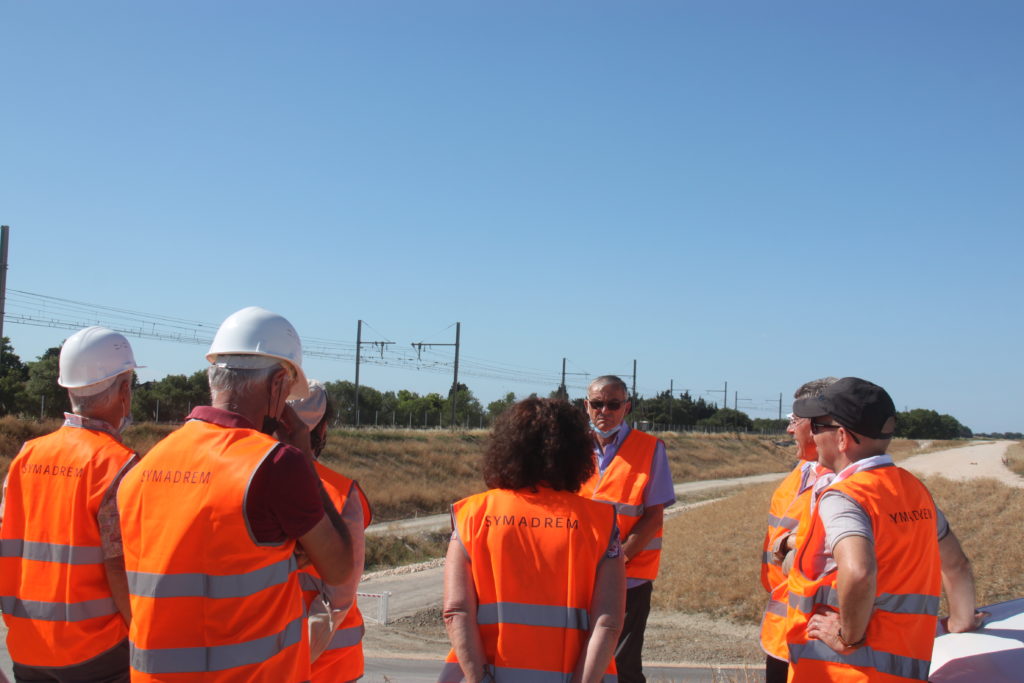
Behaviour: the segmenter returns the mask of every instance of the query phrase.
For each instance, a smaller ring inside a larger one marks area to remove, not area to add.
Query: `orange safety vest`
[[[245,513],[245,500],[252,477],[263,461],[280,445],[273,438],[253,429],[223,427],[194,419],[158,443],[123,480],[118,496],[132,615],[129,634],[133,683],[156,681],[171,683],[291,683],[310,680],[310,660],[293,539],[279,544],[261,544],[252,537]]]
[[[106,573],[97,514],[101,503],[119,474],[133,456],[133,452],[108,433],[66,425],[51,434],[27,442],[11,464],[7,480],[5,511],[0,536],[0,600],[8,629],[7,646],[13,662],[30,667],[63,667],[83,663],[115,647],[127,637],[128,628],[113,600]]]
[[[787,578],[780,565],[775,564],[771,549],[780,536],[791,533],[796,533],[800,520],[806,517],[810,502],[811,488],[815,475],[813,471],[805,477],[804,470],[805,461],[800,461],[781,483],[772,496],[768,515],[767,530],[763,541],[761,575],[762,584],[769,594],[762,620],[761,633],[761,647],[767,654],[784,661],[788,660],[788,651],[786,643],[786,623],[788,604],[788,585]]]
[[[364,661],[362,640],[365,630],[362,615],[354,598],[352,606],[335,632],[326,650],[313,662],[311,683],[341,683],[356,680],[364,674]],[[315,467],[332,502],[340,514],[344,508],[350,495],[355,491],[362,506],[364,530],[372,521],[372,511],[367,498],[357,482],[316,461]],[[307,610],[313,599],[323,591],[323,581],[314,566],[310,565],[300,571],[300,583],[303,589],[304,603]]]
[[[941,591],[940,560],[937,537],[935,505],[926,487],[909,472],[890,464],[863,470],[824,489],[839,491],[859,503],[872,522],[877,568],[877,586],[873,612],[867,627],[865,644],[846,656],[839,655],[821,641],[807,639],[806,624],[819,605],[838,611],[837,572],[833,570],[819,577],[811,576],[813,556],[825,547],[825,531],[818,512],[811,517],[805,542],[797,549],[797,557],[789,578],[788,642],[790,655],[789,680],[800,683],[825,681],[927,681]]]
[[[579,495],[615,506],[621,539],[625,542],[635,525],[644,513],[644,495],[650,475],[653,458],[659,439],[646,433],[632,429],[603,473],[597,471],[581,488]],[[657,577],[660,561],[663,531],[660,526],[645,548],[627,561],[625,566],[627,578],[653,581]]]
[[[539,486],[535,489],[506,490],[492,489],[453,504],[453,524],[466,551],[478,600],[477,620],[486,658],[498,683],[531,683],[570,680],[590,631],[589,613],[599,564],[606,554],[614,532],[614,511],[572,493]],[[438,682],[455,683],[465,680],[454,650],[450,651]],[[612,659],[603,679],[606,683],[617,680]]]

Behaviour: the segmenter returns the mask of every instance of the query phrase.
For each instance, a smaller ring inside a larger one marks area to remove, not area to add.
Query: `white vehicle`
[[[974,632],[955,634],[945,633],[940,624],[940,633],[935,640],[929,678],[930,683],[1014,683],[1024,679],[1024,599],[1017,599],[980,608],[989,614],[982,628]]]

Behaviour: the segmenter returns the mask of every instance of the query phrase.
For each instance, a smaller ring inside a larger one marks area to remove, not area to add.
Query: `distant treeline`
[[[525,397],[510,393],[484,407],[467,386],[460,383],[453,395],[433,392],[423,395],[408,390],[382,391],[366,386],[359,386],[358,414],[356,408],[355,384],[348,381],[332,381],[324,383],[335,408],[334,426],[387,426],[423,428],[452,426],[452,400],[455,404],[454,426],[474,428],[489,426],[494,419],[517,400]],[[30,417],[59,417],[70,408],[65,390],[57,385],[59,346],[48,349],[36,360],[24,364],[15,353],[8,338],[3,336],[0,363],[0,414]],[[651,398],[637,397],[630,420],[652,429],[704,429],[708,431],[736,431],[784,434],[787,420],[750,418],[746,413],[693,397],[687,391],[677,395],[664,391]],[[169,375],[160,380],[134,384],[133,417],[136,422],[181,422],[194,406],[209,404],[209,389],[206,372],[198,371],[190,375]],[[925,409],[914,409],[897,415],[897,436],[916,439],[971,438],[972,432],[953,417]],[[548,397],[566,397],[556,387]],[[583,400],[575,398],[574,403],[583,409]],[[992,437],[1021,438],[1009,434]]]

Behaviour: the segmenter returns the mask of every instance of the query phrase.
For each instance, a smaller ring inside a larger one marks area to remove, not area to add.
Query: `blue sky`
[[[500,364],[557,377],[565,356],[571,372],[628,374],[637,360],[637,390],[649,396],[672,385],[719,401],[724,380],[752,417],[773,417],[779,395],[819,375],[859,375],[887,387],[900,408],[925,407],[952,414],[976,431],[1024,430],[1021,407],[1024,179],[1024,6],[1014,2],[566,2],[24,3],[1,0],[0,37],[5,53],[0,79],[0,222],[11,226],[9,289],[213,324],[245,305],[261,305],[286,315],[304,336],[354,343],[358,318],[371,324],[363,339],[453,342],[455,321],[462,321],[464,381],[485,404],[507,392],[545,394],[555,386],[485,369]],[[144,380],[203,368],[202,347],[133,339]],[[376,388],[447,392],[451,377],[437,372],[365,365],[360,380]],[[25,361],[63,340],[69,331],[7,322],[4,330]],[[309,358],[309,376],[352,380],[352,361]]]

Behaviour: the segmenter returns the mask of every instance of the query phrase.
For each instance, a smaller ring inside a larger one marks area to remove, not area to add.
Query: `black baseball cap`
[[[793,406],[793,412],[797,417],[808,418],[830,416],[840,425],[855,433],[876,439],[890,439],[893,435],[892,431],[887,432],[883,431],[890,419],[895,417],[896,412],[894,404],[888,393],[881,387],[865,380],[854,377],[845,377],[828,386],[817,396],[795,400]]]

